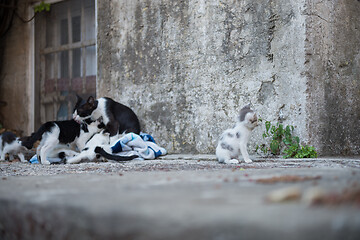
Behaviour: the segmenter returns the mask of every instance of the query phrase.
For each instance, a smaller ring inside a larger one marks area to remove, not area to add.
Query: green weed
[[[274,155],[283,155],[283,158],[317,158],[317,153],[314,147],[306,145],[305,146],[301,146],[299,137],[293,135],[295,127],[291,125],[284,127],[284,124],[277,123],[274,125],[269,121],[265,121],[265,131],[262,135],[263,139],[268,141],[270,143],[266,144],[257,145],[256,152],[260,151],[267,155],[271,154]],[[260,119],[258,120],[261,122],[264,120]]]

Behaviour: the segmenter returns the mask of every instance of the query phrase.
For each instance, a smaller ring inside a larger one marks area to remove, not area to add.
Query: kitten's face
[[[75,107],[73,115],[73,119],[77,122],[80,123],[85,121],[86,119],[91,118],[91,116],[92,112],[96,109],[97,105],[95,99],[91,96],[90,96],[85,104],[80,105],[79,102],[79,98],[82,99],[79,97],[78,96],[78,101]],[[81,103],[81,100],[80,101]]]
[[[89,118],[86,118],[81,124],[81,130],[85,133],[93,133],[100,132],[103,128],[104,130],[105,126],[103,122],[102,123],[102,118],[100,118],[94,121]]]
[[[240,110],[240,114],[239,118],[240,122],[244,122],[246,127],[252,130],[258,125],[258,119],[256,113],[252,110],[251,110],[249,106],[246,106]]]
[[[247,113],[245,117],[245,122],[247,123],[245,123],[248,128],[252,130],[258,125],[258,119],[256,113],[252,112],[248,112],[250,113]]]
[[[105,128],[105,126],[103,122],[102,117],[94,121],[90,119],[87,119],[83,121],[87,124],[89,125],[87,126],[95,129],[100,130]]]

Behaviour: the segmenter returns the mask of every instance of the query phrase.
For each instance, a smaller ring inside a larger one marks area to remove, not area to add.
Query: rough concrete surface
[[[76,165],[34,165],[19,163],[0,163],[0,239],[7,239],[248,239],[360,239],[360,158],[328,158],[301,160],[265,159],[255,159],[255,163],[247,164],[226,165],[217,163],[212,155],[170,155],[159,160],[145,161],[134,161],[126,163],[84,163]]]

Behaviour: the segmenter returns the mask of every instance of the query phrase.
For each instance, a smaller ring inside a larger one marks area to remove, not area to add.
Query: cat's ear
[[[247,105],[240,110],[239,118],[240,122],[244,121],[245,119],[246,114],[250,112],[254,112],[250,109],[250,104]]]
[[[94,105],[95,100],[94,97],[90,96],[87,101],[87,103],[91,104],[89,105]]]
[[[80,105],[82,101],[82,98],[77,94],[76,93],[77,101],[75,105],[74,110],[77,109]]]
[[[245,106],[244,105],[243,109],[250,109],[250,104],[249,104]]]
[[[76,93],[77,101],[77,102],[82,101],[82,98],[77,94]]]

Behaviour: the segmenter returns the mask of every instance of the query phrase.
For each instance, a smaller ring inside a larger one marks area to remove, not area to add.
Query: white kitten
[[[247,151],[247,144],[250,137],[252,130],[258,125],[257,118],[256,114],[248,105],[240,110],[240,114],[238,120],[233,128],[227,129],[221,136],[216,149],[216,157],[220,163],[239,163],[239,157],[241,152],[245,162],[248,163],[252,162]]]

